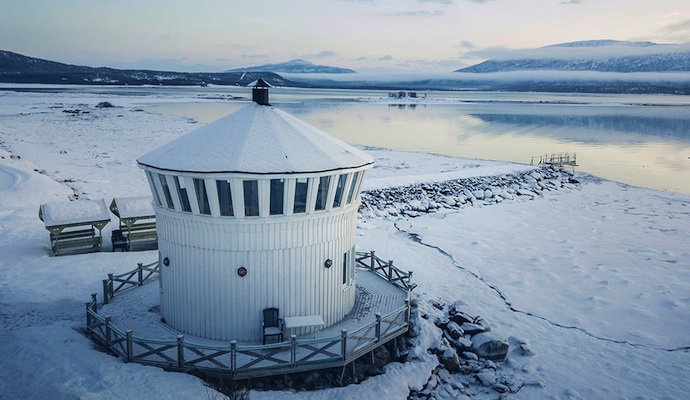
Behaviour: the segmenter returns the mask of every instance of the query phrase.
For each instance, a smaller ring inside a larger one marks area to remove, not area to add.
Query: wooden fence
[[[374,251],[369,252],[356,252],[356,262],[358,266],[368,269],[397,286],[404,290],[413,290],[416,286],[416,284],[411,283],[412,271],[405,272],[394,266],[392,260],[385,261],[382,259],[376,256]]]
[[[384,315],[376,312],[374,320],[352,331],[343,328],[338,336],[314,339],[298,339],[294,334],[285,342],[262,345],[241,345],[234,339],[225,346],[213,346],[197,344],[185,341],[184,335],[177,336],[176,340],[158,340],[136,336],[132,330],[123,330],[112,323],[110,316],[104,316],[98,313],[97,295],[92,293],[92,300],[86,304],[86,329],[92,339],[127,362],[132,362],[160,367],[166,370],[191,373],[211,377],[222,377],[234,379],[243,379],[336,367],[343,367],[380,346],[408,331],[410,317],[410,301],[405,299],[405,305]],[[104,302],[124,288],[141,285],[159,271],[157,263],[146,265],[138,264],[137,269],[117,276],[109,274],[108,279],[103,281]],[[404,273],[393,266],[391,262],[383,262],[372,253],[358,253],[357,263],[371,269],[397,286],[408,291],[415,287],[409,281],[411,273]],[[369,265],[362,264],[369,257]]]
[[[136,269],[119,275],[108,274],[108,279],[103,279],[103,294],[104,304],[109,304],[110,299],[118,292],[131,287],[143,285],[145,281],[158,276],[159,268],[159,262],[155,262],[150,264],[144,265],[142,263],[138,263]]]

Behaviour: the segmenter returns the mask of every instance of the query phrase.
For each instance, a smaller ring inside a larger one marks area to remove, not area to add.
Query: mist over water
[[[636,186],[690,194],[690,99],[686,96],[583,95],[526,93],[462,92],[424,92],[431,104],[402,102],[388,105],[388,92],[364,91],[283,89],[271,91],[271,103],[276,107],[294,115],[338,138],[352,144],[449,155],[461,157],[528,163],[547,153],[569,152],[576,153],[579,166],[575,170]],[[246,102],[208,101],[150,104],[144,107],[148,111],[190,117],[206,124],[244,106]],[[386,101],[358,101],[362,99],[381,99]],[[245,89],[237,92],[248,96]]]

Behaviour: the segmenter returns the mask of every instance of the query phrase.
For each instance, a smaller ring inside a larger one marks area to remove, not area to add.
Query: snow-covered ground
[[[511,399],[555,398],[624,399],[688,398],[690,382],[690,196],[646,190],[583,176],[581,186],[545,192],[530,201],[527,196],[489,205],[480,202],[458,209],[443,209],[414,218],[364,217],[358,223],[358,249],[371,250],[405,270],[413,271],[420,316],[420,332],[408,362],[389,364],[386,373],[348,387],[309,392],[251,392],[251,399],[407,398],[409,391],[424,388],[439,360],[425,350],[438,344],[441,332],[432,321],[443,313],[431,303],[450,305],[458,299],[478,310],[496,332],[516,343],[525,341],[536,355],[529,356],[511,350],[508,361],[497,366],[501,373],[525,384]],[[139,112],[141,103],[168,101],[164,98],[88,95],[77,93],[17,93],[0,91],[0,398],[106,399],[111,398],[219,398],[218,394],[196,377],[120,361],[94,349],[92,343],[78,331],[85,323],[84,306],[108,273],[120,273],[156,259],[156,252],[104,253],[51,257],[47,233],[38,217],[39,204],[76,198],[92,199],[148,195],[144,174],[136,165],[137,157],[198,126],[194,121]],[[530,166],[370,149],[377,162],[365,180],[365,190],[480,176],[522,173]],[[437,375],[443,379],[435,388],[436,398],[497,398],[499,394],[468,377]],[[95,107],[104,100],[116,105],[115,109]],[[115,216],[104,232],[106,237],[116,224]]]

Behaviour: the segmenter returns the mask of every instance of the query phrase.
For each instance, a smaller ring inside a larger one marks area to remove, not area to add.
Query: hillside
[[[543,70],[617,72],[623,73],[640,72],[667,72],[690,71],[690,46],[662,45],[650,42],[625,42],[609,40],[594,40],[588,41],[572,42],[548,46],[537,49],[518,52],[511,58],[488,60],[453,72],[482,73]]]
[[[300,59],[294,59],[283,63],[269,64],[232,69],[225,71],[228,72],[239,72],[248,71],[252,72],[267,71],[278,73],[294,73],[296,74],[311,73],[340,74],[357,73],[354,70],[330,66],[320,65],[316,65],[308,61]]]
[[[66,64],[27,56],[7,51],[0,50],[0,82],[9,83],[75,84],[102,85],[171,85],[182,86],[212,84],[223,85],[237,85],[244,86],[258,79],[262,78],[275,86],[305,86],[283,78],[279,75],[269,72],[234,72],[212,73],[195,73],[143,70],[125,70],[103,67],[98,68]]]

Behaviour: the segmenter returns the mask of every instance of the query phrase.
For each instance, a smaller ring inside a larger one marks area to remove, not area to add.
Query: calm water
[[[533,157],[554,152],[576,153],[579,166],[575,170],[638,186],[676,192],[690,193],[690,96],[579,95],[524,93],[460,92],[419,92],[432,100],[453,100],[442,104],[392,105],[376,102],[363,102],[356,99],[387,97],[387,92],[334,90],[271,89],[271,104],[349,143],[403,150],[443,154],[463,157],[529,163]],[[187,102],[146,104],[144,108],[151,112],[189,117],[204,123],[211,122],[241,107],[247,103],[213,98],[224,97],[230,95],[249,97],[248,88],[172,89],[188,94],[192,91],[207,99]]]

